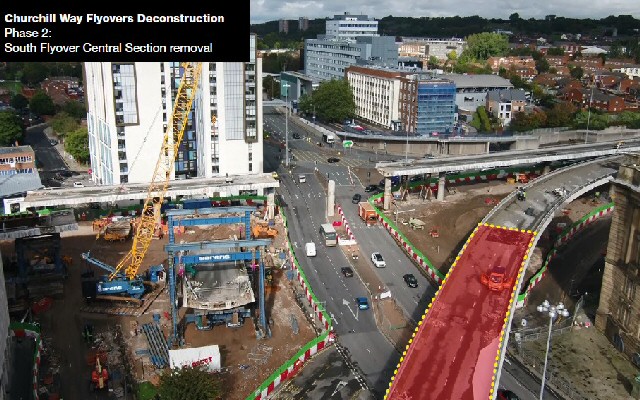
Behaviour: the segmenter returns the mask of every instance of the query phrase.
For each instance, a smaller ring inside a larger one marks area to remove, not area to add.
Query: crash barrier
[[[558,252],[560,247],[579,232],[583,230],[587,226],[602,217],[610,214],[614,209],[614,203],[612,202],[595,209],[567,228],[560,234],[554,243],[553,247],[548,254],[538,272],[531,277],[528,282],[524,291],[517,296],[516,308],[521,308],[525,306],[527,296],[536,285],[543,280],[547,273],[549,263],[554,259]]]
[[[41,352],[43,349],[41,337],[40,328],[38,324],[25,323],[19,322],[12,322],[9,326],[10,335],[14,337],[27,337],[35,339],[35,349],[33,357],[32,381],[33,389],[33,398],[36,399],[39,397],[38,388],[38,382],[39,368],[41,360]]]
[[[293,270],[296,272],[297,279],[305,291],[305,295],[314,312],[323,325],[323,332],[304,346],[292,357],[288,360],[268,377],[263,383],[246,398],[246,400],[260,400],[264,399],[276,390],[279,385],[286,380],[295,376],[302,366],[317,353],[329,345],[333,341],[332,328],[332,321],[322,304],[313,292],[304,272],[300,267],[298,260],[289,237],[287,221],[285,214],[281,212],[284,223],[284,229],[287,240],[287,255]]]
[[[350,228],[349,224],[340,205],[336,205],[337,207],[338,212],[341,217],[341,220],[348,236],[349,236],[349,240],[353,242],[349,244],[355,244],[356,240],[354,235]]]

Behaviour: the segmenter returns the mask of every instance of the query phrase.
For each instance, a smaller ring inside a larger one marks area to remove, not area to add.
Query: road
[[[290,138],[289,144],[293,154],[298,156],[292,164],[292,176],[285,172],[280,190],[290,207],[286,214],[291,215],[291,208],[295,206],[295,220],[290,220],[291,238],[312,237],[319,239],[316,226],[325,218],[318,211],[324,212],[325,194],[312,173],[313,167],[324,173],[330,168],[336,184],[336,202],[341,204],[359,245],[365,254],[381,250],[389,267],[375,270],[379,277],[391,291],[406,314],[419,321],[435,290],[426,278],[418,272],[416,268],[386,231],[379,225],[368,227],[359,219],[356,206],[350,202],[354,193],[364,194],[363,186],[369,183],[349,179],[348,167],[349,161],[341,159],[340,165],[328,165],[323,157],[316,155],[311,160],[299,155],[305,149],[319,153],[316,144]],[[339,340],[349,348],[352,358],[360,365],[373,365],[359,353],[354,354],[352,348],[358,349],[363,346],[358,340],[352,341],[350,337],[359,335],[348,333],[354,320],[345,318],[349,314],[339,300],[347,296],[336,296],[336,287],[353,294],[354,287],[349,285],[339,272],[340,265],[348,262],[342,254],[328,253],[333,250],[318,246],[318,256],[311,260],[303,255],[299,258],[314,290],[320,299],[326,299],[328,311],[334,315]],[[540,384],[518,365],[505,363],[500,386],[512,390],[523,399],[534,399]],[[284,141],[284,116],[279,114],[265,114],[265,129],[273,133],[273,138]],[[265,171],[277,171],[282,162],[276,156],[285,154],[274,144],[265,146]],[[412,272],[418,280],[419,287],[413,290],[405,284],[401,276]],[[300,227],[305,218],[300,216],[309,215],[309,221],[314,228],[300,236]],[[301,173],[307,174],[307,183],[301,184],[293,179]],[[375,391],[386,390],[389,380],[383,380]],[[304,239],[295,244],[299,254],[303,253]],[[360,152],[360,157],[367,160],[372,155]],[[328,283],[338,279],[340,283]],[[382,339],[385,346],[390,347],[387,342]],[[308,207],[309,203],[319,207]],[[371,167],[371,163],[361,165]],[[330,274],[326,271],[330,265]],[[395,364],[391,363],[391,368],[395,368]],[[317,271],[318,265],[323,270]]]
[[[25,136],[25,144],[29,145],[33,148],[43,184],[50,187],[61,187],[63,180],[55,180],[56,173],[68,169],[66,164],[57,149],[49,143],[49,140],[44,131],[47,127],[46,123],[27,128],[27,132]]]
[[[357,278],[344,278],[339,269],[350,264],[339,247],[327,247],[322,244],[319,232],[319,225],[325,222],[326,198],[322,187],[313,174],[309,174],[306,183],[301,184],[285,173],[279,192],[287,206],[283,208],[288,218],[290,233],[297,256],[315,294],[326,302],[326,309],[333,317],[335,330],[341,343],[348,351],[353,362],[357,364],[373,391],[383,394],[388,386],[393,370],[399,359],[399,355],[378,330],[371,310],[358,310],[355,305],[354,298],[367,295],[367,290]],[[306,257],[303,247],[306,241],[314,241],[317,245],[317,257]]]

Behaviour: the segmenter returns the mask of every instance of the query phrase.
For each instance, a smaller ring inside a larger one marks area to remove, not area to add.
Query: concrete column
[[[547,174],[551,172],[550,167],[550,163],[544,163],[543,170],[543,174]]]
[[[491,153],[490,152],[490,142],[487,142],[485,148],[486,155],[487,154]]]
[[[267,196],[267,217],[268,219],[272,219],[274,218],[275,208],[275,193],[269,193]]]
[[[335,182],[334,180],[330,180],[328,181],[327,202],[327,216],[329,217],[333,217],[335,213]]]
[[[445,196],[445,182],[446,174],[444,173],[440,173],[439,175],[438,182],[437,201],[443,201]]]
[[[389,177],[385,177],[384,180],[384,185],[383,206],[384,210],[388,210],[390,207],[392,197],[391,190],[391,180]]]

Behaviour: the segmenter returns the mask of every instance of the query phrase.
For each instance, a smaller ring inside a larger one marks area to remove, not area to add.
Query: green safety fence
[[[566,243],[568,239],[572,237],[583,228],[597,219],[613,211],[614,207],[614,203],[612,202],[596,208],[571,225],[565,228],[558,236],[552,248],[546,257],[541,267],[529,280],[524,291],[517,296],[517,307],[523,307],[527,297],[530,292],[545,276],[548,270],[548,265],[558,253],[560,247]]]
[[[332,320],[312,290],[307,278],[298,261],[288,233],[288,222],[285,214],[281,212],[287,236],[287,248],[289,252],[290,260],[297,270],[298,274],[298,279],[306,292],[307,298],[324,324],[325,330],[318,336],[313,339],[305,345],[281,366],[275,371],[256,389],[246,397],[246,400],[258,400],[263,399],[275,390],[278,385],[288,378],[294,375],[302,364],[320,350],[324,348],[330,334],[332,326]],[[253,196],[251,199],[260,199]]]

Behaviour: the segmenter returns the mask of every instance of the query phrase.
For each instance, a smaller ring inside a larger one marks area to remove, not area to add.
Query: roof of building
[[[470,75],[464,74],[445,74],[441,76],[454,82],[457,88],[484,87],[495,87],[512,88],[513,86],[510,81],[497,75],[489,74]]]
[[[33,153],[33,150],[31,146],[25,145],[23,146],[2,147],[0,147],[0,154],[7,154],[20,153],[29,152]]]
[[[43,186],[38,173],[19,173],[11,175],[0,175],[0,198],[4,198],[27,191],[39,189]]]
[[[313,83],[317,82],[321,82],[323,80],[316,77],[305,74],[301,72],[293,71],[282,71],[280,75],[280,76],[282,80],[282,74],[288,75],[299,79],[307,81],[311,81]]]
[[[495,101],[503,103],[513,101],[526,101],[525,92],[521,89],[506,89],[504,90],[495,90],[487,92],[487,99],[490,101]]]

